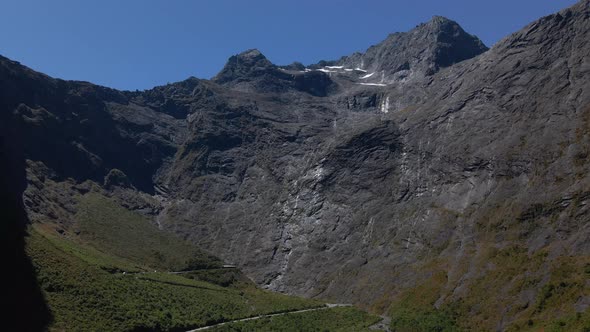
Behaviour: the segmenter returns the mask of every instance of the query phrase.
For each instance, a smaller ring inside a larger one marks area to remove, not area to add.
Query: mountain
[[[336,62],[339,65],[367,70],[372,76],[368,77],[371,81],[390,82],[409,80],[415,78],[433,75],[441,69],[474,57],[489,49],[476,37],[465,32],[458,23],[443,17],[435,16],[431,21],[420,25],[408,32],[391,34],[382,42],[369,48],[365,53],[357,53],[343,58]]]
[[[252,49],[230,57],[224,67],[211,81],[238,91],[264,93],[270,93],[305,92],[317,96],[326,96],[330,90],[335,89],[334,84],[328,75],[320,71],[304,71],[295,69],[294,71],[287,70],[273,64],[258,50]]]
[[[488,49],[479,39],[466,33],[457,23],[438,16],[406,33],[396,33],[364,52],[312,65],[276,66],[255,49],[233,56],[213,80],[190,79],[140,92],[117,91],[83,82],[62,81],[42,75],[6,58],[0,58],[0,109],[14,141],[26,159],[27,186],[23,203],[30,219],[74,238],[80,229],[80,197],[96,186],[108,197],[162,229],[174,234],[239,267],[259,285],[275,291],[357,305],[392,317],[393,328],[414,327],[425,330],[445,325],[469,330],[582,329],[589,326],[590,289],[588,282],[590,267],[589,190],[590,112],[590,1],[581,1],[574,6],[536,21]]]

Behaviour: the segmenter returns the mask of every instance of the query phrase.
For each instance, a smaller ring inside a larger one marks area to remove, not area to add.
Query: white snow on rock
[[[293,70],[285,68],[280,68],[278,69],[286,72],[293,72],[304,73],[310,71],[312,71],[306,68],[305,71]]]
[[[366,79],[374,75],[376,73],[372,73],[365,75],[359,78],[362,79]]]
[[[387,84],[381,83],[356,83],[358,84],[366,86],[387,86]]]
[[[354,69],[357,71],[365,72],[366,74],[367,70],[362,69],[357,67],[357,68]]]
[[[335,73],[338,71],[329,70],[321,68],[322,69],[317,69],[317,71],[320,71],[326,73]]]
[[[343,66],[325,66],[325,68],[330,69],[343,69]]]

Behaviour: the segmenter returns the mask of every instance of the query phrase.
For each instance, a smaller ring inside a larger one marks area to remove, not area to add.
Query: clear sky
[[[145,89],[194,76],[201,78],[210,78],[220,70],[229,56],[250,48],[257,48],[275,64],[287,64],[297,60],[306,64],[337,58],[366,48],[381,41],[391,32],[406,31],[436,15],[441,15],[459,22],[465,30],[480,37],[488,46],[536,19],[574,4],[577,0],[405,0],[166,0],[102,0],[98,1],[70,0],[3,0],[0,15],[0,54],[22,63],[34,69],[58,78],[84,80],[120,89]]]

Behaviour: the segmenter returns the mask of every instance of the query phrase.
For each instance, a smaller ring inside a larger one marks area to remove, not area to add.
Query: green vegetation
[[[431,273],[431,277],[422,281],[413,288],[407,289],[398,296],[398,300],[389,308],[392,321],[391,327],[395,331],[425,331],[494,330],[498,328],[498,323],[507,317],[513,318],[504,328],[508,331],[590,331],[590,311],[577,312],[574,304],[583,296],[590,296],[589,273],[586,271],[590,257],[573,257],[565,256],[549,258],[546,251],[542,250],[531,255],[521,246],[515,245],[502,248],[484,248],[475,256],[475,260],[466,262],[461,275],[466,272],[468,264],[474,264],[480,272],[473,279],[463,282],[460,286],[467,290],[459,297],[454,297],[451,292],[455,287],[457,280],[448,280],[448,264],[443,261],[435,261],[416,267],[416,272],[424,274]],[[522,293],[536,294],[533,301],[520,297]],[[445,299],[437,309],[434,304],[441,298]]]
[[[231,268],[229,269],[222,268],[220,269],[214,269],[200,270],[184,274],[183,273],[183,277],[195,280],[199,280],[225,287],[239,287],[245,283],[251,282],[241,274],[239,270]]]
[[[108,257],[119,257],[128,261],[141,263],[144,269],[148,268],[175,271],[220,267],[222,263],[217,259],[200,251],[190,244],[177,238],[173,235],[161,231],[142,215],[128,210],[119,205],[116,201],[96,193],[90,193],[81,197],[76,216],[80,233],[79,240],[101,252]]]
[[[441,271],[434,274],[422,284],[414,288],[407,291],[400,296],[400,300],[393,305],[390,312],[392,318],[391,327],[393,331],[414,331],[418,332],[427,331],[448,332],[460,330],[457,324],[455,312],[449,309],[436,309],[434,305],[439,296],[441,290],[447,279],[447,274]]]
[[[76,245],[70,241],[46,234],[40,228],[30,230],[27,251],[37,271],[38,280],[54,317],[51,330],[106,331],[121,331],[138,329],[165,330],[186,329],[261,314],[316,307],[322,304],[316,301],[285,296],[260,290],[251,285],[244,285],[240,288],[225,288],[209,283],[162,272],[134,274],[112,273],[91,262],[103,262],[104,256],[92,256],[94,252],[83,249],[77,250],[75,255],[71,254]]]
[[[339,308],[325,309],[314,311],[261,318],[254,320],[227,324],[208,330],[213,332],[248,331],[307,331],[311,332],[316,331],[343,331],[357,332],[370,331],[368,327],[380,321],[379,317],[373,316],[352,307],[343,307]]]
[[[423,311],[412,309],[402,309],[404,308],[396,310],[394,319],[392,319],[391,327],[393,331],[413,331],[420,332],[425,331],[448,332],[460,331],[459,327],[457,326],[455,314],[448,310],[442,310],[432,309]]]

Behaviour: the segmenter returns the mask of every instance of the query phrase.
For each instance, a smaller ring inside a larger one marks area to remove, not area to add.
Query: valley
[[[451,20],[438,15],[408,31],[394,33],[364,51],[312,64],[275,65],[255,48],[231,56],[218,74],[209,80],[195,77],[142,91],[122,91],[85,82],[56,79],[0,55],[0,200],[5,203],[2,234],[11,256],[14,314],[30,311],[38,314],[38,321],[19,320],[24,330],[79,331],[188,331],[210,326],[209,331],[366,331],[386,317],[391,331],[589,331],[590,325],[590,1],[586,0],[533,22],[489,47]],[[354,306],[326,307],[328,303]]]

